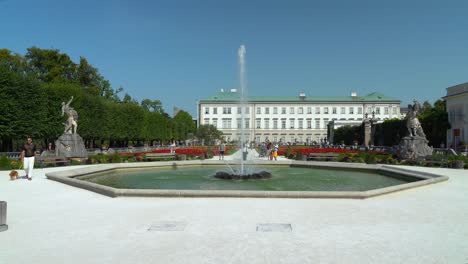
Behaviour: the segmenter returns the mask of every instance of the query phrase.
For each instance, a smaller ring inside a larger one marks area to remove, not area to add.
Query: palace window
[[[222,128],[229,129],[231,128],[231,119],[225,118],[223,118],[222,121]]]
[[[223,114],[231,114],[231,108],[229,107],[223,107]]]

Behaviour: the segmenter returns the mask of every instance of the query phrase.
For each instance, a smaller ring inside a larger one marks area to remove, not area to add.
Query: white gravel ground
[[[464,170],[406,167],[415,170],[422,170],[449,176],[449,181],[364,200],[332,199],[264,199],[242,198],[112,198],[45,179],[44,172],[70,169],[75,167],[35,169],[36,175],[32,181],[25,180],[9,181],[8,171],[0,171],[0,199],[8,202],[7,223],[10,229],[0,233],[0,264],[121,263],[280,263],[370,263],[374,264],[393,263],[445,263],[468,264],[468,172]],[[291,228],[268,226],[272,223],[290,224]]]

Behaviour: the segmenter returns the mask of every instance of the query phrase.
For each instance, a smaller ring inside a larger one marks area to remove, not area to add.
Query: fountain
[[[257,161],[250,156],[244,157],[243,152],[246,142],[245,117],[245,108],[247,107],[245,77],[245,47],[241,46],[239,50],[241,93],[240,101],[242,125],[240,127],[240,151],[235,155],[235,162],[222,165],[212,161],[203,160],[137,163],[105,164],[71,170],[50,172],[46,173],[46,178],[113,197],[121,196],[190,197],[266,197],[289,198],[347,198],[360,199],[448,180],[446,176],[431,175],[430,173],[413,171],[382,165],[356,164],[312,164],[305,161],[280,161],[272,163],[268,161]],[[271,172],[260,171],[254,167],[260,164]],[[246,180],[262,178],[272,178],[267,180]],[[224,180],[213,180],[213,176],[219,178]],[[0,220],[0,232],[2,228]],[[226,172],[221,170],[230,170]]]
[[[245,58],[246,50],[244,45],[241,45],[238,51],[239,60],[240,88],[240,96],[239,103],[241,110],[240,144],[239,148],[243,155],[239,159],[240,163],[240,167],[237,171],[227,164],[230,171],[231,172],[219,171],[215,173],[214,177],[222,179],[256,179],[271,178],[271,173],[264,171],[255,171],[254,167],[250,168],[246,166],[247,161],[245,151],[247,143],[245,132],[245,115],[247,106],[247,99],[246,72],[245,68],[246,64]]]

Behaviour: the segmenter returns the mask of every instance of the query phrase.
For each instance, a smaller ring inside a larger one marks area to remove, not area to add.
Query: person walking
[[[27,137],[27,142],[23,145],[21,153],[21,160],[24,166],[24,169],[26,173],[26,178],[27,176],[28,180],[32,180],[35,157],[36,147],[34,143],[33,142],[31,137]]]

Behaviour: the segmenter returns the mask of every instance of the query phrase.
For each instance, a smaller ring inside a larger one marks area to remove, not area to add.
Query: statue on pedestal
[[[414,105],[408,105],[408,112],[405,118],[406,120],[406,125],[408,132],[408,136],[401,139],[400,145],[400,149],[399,154],[400,158],[405,159],[412,160],[416,160],[432,155],[433,148],[428,146],[428,141],[421,125],[419,121],[418,116],[421,111],[421,107],[418,101],[413,100]]]
[[[62,102],[61,116],[67,115],[67,120],[64,124],[65,126],[64,133],[57,139],[56,144],[56,156],[71,158],[87,158],[87,151],[85,147],[83,139],[78,135],[77,130],[78,125],[77,122],[78,118],[78,114],[70,104],[73,100],[73,95],[70,100],[66,103]]]

